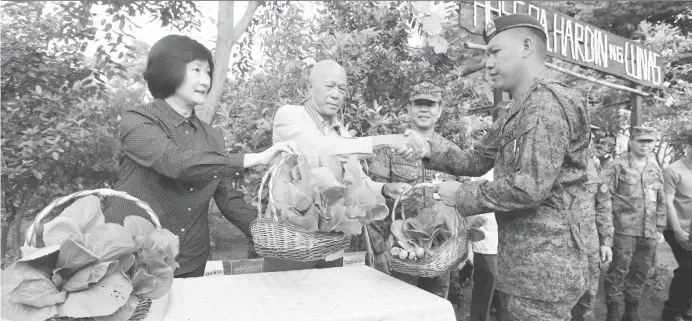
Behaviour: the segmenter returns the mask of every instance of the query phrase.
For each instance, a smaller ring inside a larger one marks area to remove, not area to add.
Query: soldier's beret
[[[483,38],[487,44],[493,37],[501,32],[512,28],[523,27],[533,28],[541,31],[545,36],[545,31],[543,27],[540,23],[534,16],[526,14],[513,14],[509,15],[501,16],[487,23],[483,31]]]
[[[429,100],[435,102],[439,102],[442,98],[442,89],[439,87],[429,82],[424,82],[413,86],[410,100],[412,101],[422,99]]]
[[[636,127],[632,127],[630,134],[631,138],[637,140],[635,139],[648,140],[656,140],[657,136],[657,132],[654,128],[642,126],[634,126]]]

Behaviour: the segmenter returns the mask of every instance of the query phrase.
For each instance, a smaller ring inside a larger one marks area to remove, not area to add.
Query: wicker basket
[[[104,189],[88,190],[77,192],[57,199],[53,201],[37,215],[34,221],[27,229],[25,241],[25,246],[36,246],[37,242],[38,229],[42,221],[54,208],[64,204],[69,201],[86,196],[93,195],[104,197],[109,196],[118,197],[135,202],[137,206],[143,209],[149,216],[156,229],[161,229],[160,221],[149,205],[125,192],[108,189]],[[132,321],[139,321],[144,319],[147,315],[151,306],[151,300],[147,298],[138,297],[139,301],[133,315],[127,320]],[[56,316],[47,320],[54,321],[93,320],[93,318],[79,318],[61,317]]]
[[[258,192],[258,199],[257,208],[259,218],[250,226],[256,252],[262,256],[283,259],[306,262],[324,259],[328,255],[347,248],[350,244],[351,238],[343,233],[310,232],[279,219],[274,203],[272,193],[274,178],[281,168],[291,156],[283,158],[277,163],[268,169],[262,179]],[[264,184],[268,182],[268,188],[269,208],[268,212],[271,218],[262,217],[262,196]]]
[[[439,247],[434,256],[426,256],[425,258],[416,260],[404,260],[392,255],[391,256],[389,251],[384,251],[388,257],[390,269],[397,272],[422,277],[436,277],[449,272],[452,267],[458,265],[461,261],[465,260],[468,254],[468,239],[466,233],[459,233],[457,237],[446,241],[443,245]],[[395,202],[391,214],[392,222],[394,222],[397,205],[403,196],[416,188],[423,187],[420,185],[416,185],[404,192]],[[402,219],[406,219],[402,204]]]

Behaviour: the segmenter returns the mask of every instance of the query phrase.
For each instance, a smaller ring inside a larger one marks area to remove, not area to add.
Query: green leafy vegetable
[[[21,249],[23,257],[18,262],[23,262],[32,263],[33,266],[38,267],[45,267],[54,266],[58,259],[59,251],[62,245],[55,245],[47,247],[39,249],[29,246],[22,246]],[[49,269],[44,269],[43,272],[48,273],[52,271]]]
[[[308,196],[303,194],[297,189],[295,185],[280,180],[274,181],[273,193],[274,205],[279,212],[284,209],[293,207],[296,204],[303,198]]]
[[[351,158],[350,163],[344,164],[335,156],[300,155],[291,157],[278,172],[273,181],[272,197],[274,206],[280,218],[309,232],[340,232],[349,235],[360,234],[362,226],[374,220],[380,220],[387,216],[388,210],[383,197],[377,197],[375,193],[362,184],[360,165],[356,158]],[[350,174],[351,178],[347,179]]]
[[[46,248],[37,248],[30,246],[22,247],[23,258],[2,272],[2,317],[12,321],[23,320],[44,320],[56,315],[75,318],[93,318],[100,321],[128,320],[138,304],[138,296],[153,299],[159,298],[169,291],[172,284],[174,271],[179,267],[175,259],[179,251],[179,237],[165,229],[157,229],[147,220],[138,216],[126,217],[123,226],[105,222],[100,207],[100,200],[94,196],[77,200],[59,216],[44,225],[43,237]]]
[[[132,292],[132,285],[127,277],[119,271],[116,272],[103,278],[93,286],[85,290],[70,293],[65,302],[58,307],[58,315],[67,317],[80,318],[109,315],[114,313],[127,302]]]
[[[413,250],[418,254],[426,253],[428,255],[433,255],[439,247],[449,240],[455,238],[460,228],[459,219],[454,208],[446,206],[441,202],[437,201],[432,208],[425,208],[420,211],[417,216],[403,220],[397,220],[393,222],[390,228],[392,234],[397,240],[400,246],[409,252]]]
[[[361,177],[362,168],[360,164],[355,156],[350,156],[345,166],[345,172],[344,181],[348,184],[359,186],[363,185],[362,175]]]
[[[136,250],[136,246],[132,236],[123,226],[112,223],[106,223],[91,230],[86,236],[86,245],[90,250],[101,258],[101,260],[107,261],[112,260],[126,253],[131,253]]]
[[[375,203],[376,199],[373,192],[369,189],[363,185],[351,185],[347,187],[345,201],[345,205],[348,207],[357,207],[363,210],[367,210],[371,208]]]
[[[382,220],[386,218],[389,214],[389,210],[387,206],[383,204],[374,204],[370,209],[366,211],[366,217],[358,217],[359,221],[364,225],[370,222],[378,220]]]
[[[325,167],[319,167],[310,169],[310,173],[314,179],[312,182],[315,189],[326,190],[335,187],[342,187],[341,183],[335,177],[331,170]]]
[[[74,218],[78,225],[82,234],[86,234],[90,229],[95,228],[105,223],[105,218],[102,212],[100,198],[90,195],[78,199],[75,201],[62,212],[59,217]]]
[[[326,202],[323,204],[327,207],[330,207],[338,203],[345,197],[347,191],[346,188],[339,186],[334,186],[329,188],[322,190],[321,196],[321,201]]]
[[[313,206],[304,216],[299,213],[297,213],[292,209],[286,209],[282,210],[281,218],[289,222],[294,225],[304,229],[309,232],[314,232],[318,231],[318,225],[319,217],[316,208]]]
[[[94,321],[118,321],[129,320],[134,313],[139,302],[139,300],[136,295],[131,295],[124,305],[118,309],[115,313],[105,316],[99,316],[94,318]]]
[[[0,310],[0,314],[4,320],[31,321],[43,321],[53,316],[57,313],[57,307],[56,305],[45,307],[35,307],[30,305],[18,303],[11,301],[8,295],[3,294],[1,302],[2,309]]]
[[[332,220],[324,220],[320,221],[320,231],[326,232],[330,231],[337,232],[342,232],[347,235],[357,235],[361,233],[362,227],[361,223],[356,219],[349,219],[346,215],[348,209],[342,205],[337,205],[332,208]]]
[[[136,246],[140,247],[144,239],[144,238],[150,234],[155,231],[154,225],[146,219],[142,217],[133,215],[126,217],[123,223],[124,228],[132,235],[135,241]]]
[[[60,246],[60,250],[56,266],[56,271],[62,271],[67,270],[62,274],[63,278],[67,276],[78,269],[92,262],[99,260],[99,256],[89,250],[78,240],[68,239]]]
[[[19,304],[27,305],[39,308],[52,306],[64,302],[67,294],[59,291],[47,274],[32,266],[26,262],[17,262],[2,273],[2,280],[3,294],[6,290],[10,301]]]
[[[113,273],[118,269],[118,261],[108,261],[99,263],[84,267],[71,276],[62,287],[63,291],[74,292],[84,290],[88,288],[91,285],[99,281],[104,277]]]
[[[135,269],[140,275],[136,281],[133,277],[133,287],[137,289],[137,294],[143,297],[154,299],[158,299],[165,295],[172,285],[174,269],[172,269],[170,265],[165,263],[165,258],[168,254],[163,250],[153,250],[150,248],[145,247],[140,249],[136,255]]]
[[[118,267],[122,272],[128,274],[126,275],[130,275],[129,272],[132,266],[133,266],[135,262],[135,258],[134,254],[130,253],[122,256],[117,260],[118,262]],[[141,245],[137,247],[141,249]]]
[[[435,214],[435,224],[440,224],[444,223],[448,231],[452,232],[452,234],[456,236],[459,230],[460,224],[460,220],[455,208],[448,206],[441,202],[436,202],[433,208]]]
[[[343,181],[344,175],[344,170],[343,166],[341,162],[337,157],[332,156],[328,156],[320,155],[319,160],[322,165],[323,166],[331,171],[337,181],[339,182]]]
[[[152,292],[155,289],[156,277],[150,274],[144,269],[139,269],[134,275],[132,279],[133,287],[133,294],[140,295]]]
[[[164,229],[160,230],[156,230],[148,235],[142,248],[150,250],[158,255],[154,259],[162,259],[162,262],[167,264],[173,271],[180,265],[175,261],[175,257],[179,254],[179,240],[178,236],[167,230]],[[172,277],[172,271],[171,273],[171,279]]]
[[[59,216],[44,225],[43,239],[46,246],[60,245],[68,239],[75,239],[83,241],[84,235],[81,230],[78,222],[76,218]]]

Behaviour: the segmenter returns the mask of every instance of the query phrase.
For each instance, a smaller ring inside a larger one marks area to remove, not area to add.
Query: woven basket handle
[[[423,182],[425,183],[419,183],[411,187],[405,191],[396,199],[392,209],[391,216],[392,222],[394,222],[395,218],[396,209],[402,198],[407,194],[413,190],[419,188],[428,188],[433,187],[437,184],[433,183]],[[402,210],[401,215],[404,220],[406,219],[404,212],[405,212],[405,209],[403,204],[401,204]]]
[[[272,218],[276,221],[278,221],[278,213],[276,213],[276,209],[273,204],[274,200],[272,194],[274,179],[279,170],[286,162],[292,155],[287,155],[282,158],[275,164],[270,167],[263,176],[258,190],[257,210],[258,214],[258,218],[262,219],[262,197],[264,185],[268,182],[268,200],[269,198],[268,206],[271,207],[270,213],[272,213]]]
[[[135,202],[135,204],[144,210],[149,216],[157,229],[161,229],[161,225],[158,217],[148,204],[136,198],[125,192],[104,188],[100,189],[80,191],[54,200],[35,217],[34,221],[27,229],[24,246],[35,246],[39,226],[42,221],[54,208],[64,204],[70,200],[92,195],[107,197],[113,196],[118,197]]]

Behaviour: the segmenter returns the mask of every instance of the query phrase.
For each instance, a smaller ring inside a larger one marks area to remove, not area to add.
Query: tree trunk
[[[201,120],[211,125],[215,116],[222,94],[226,77],[229,70],[229,60],[233,46],[249,26],[253,14],[263,1],[250,1],[243,16],[234,29],[234,1],[219,1],[218,19],[217,26],[217,37],[214,57],[215,61],[214,73],[212,77],[213,81],[213,85],[203,106],[198,106],[196,113]]]
[[[10,227],[16,216],[16,209],[13,205],[11,201],[7,196],[7,193],[3,193],[3,196],[5,204],[5,210],[3,214],[2,221],[0,229],[0,253],[3,263],[6,252],[6,248],[9,237]]]
[[[23,218],[25,214],[29,207],[33,198],[36,193],[36,189],[38,184],[32,184],[30,188],[24,190],[22,197],[22,202],[15,216],[14,223],[14,231],[13,235],[14,239],[13,246],[15,257],[17,259],[21,258],[21,248],[23,241],[21,230]]]

